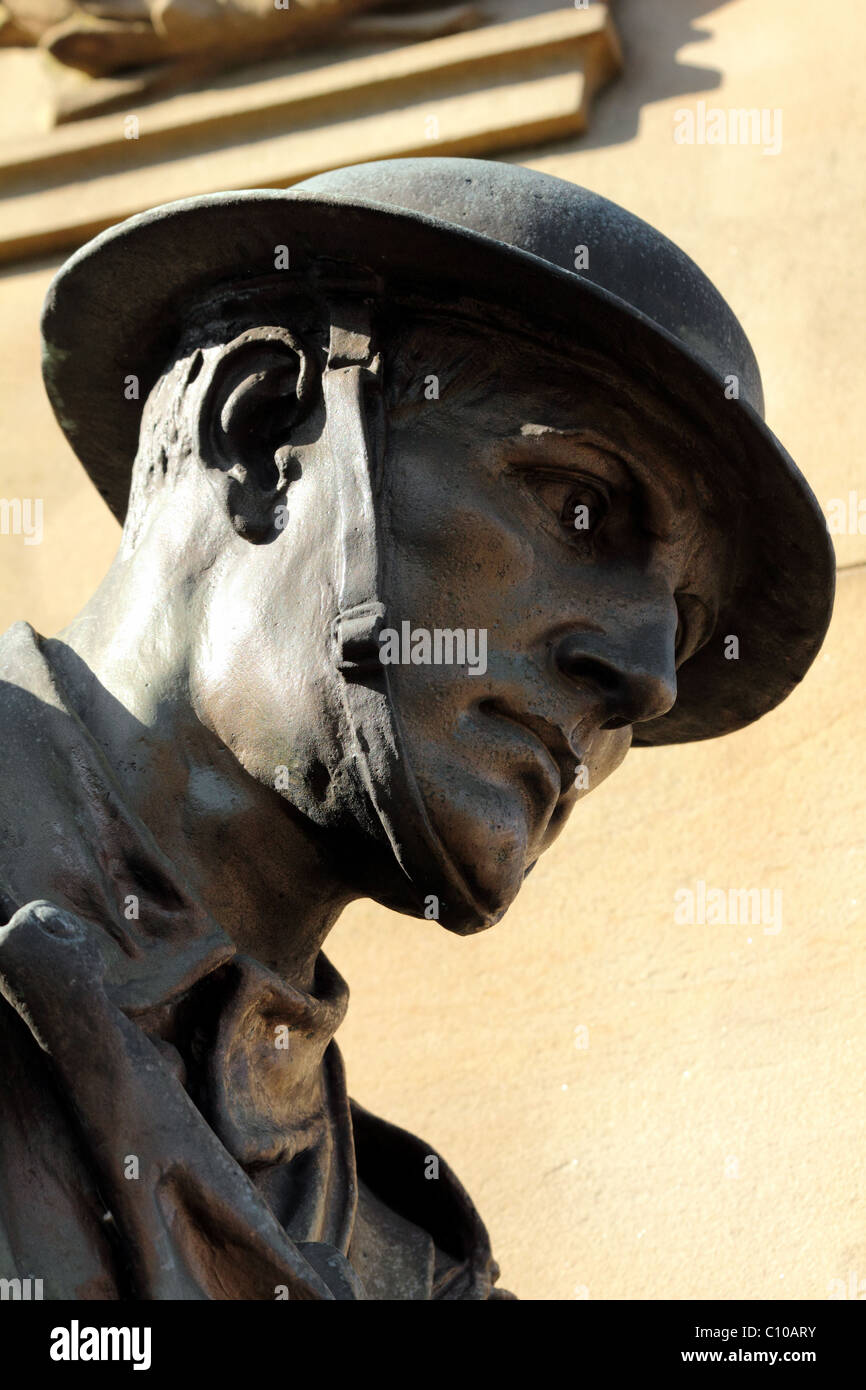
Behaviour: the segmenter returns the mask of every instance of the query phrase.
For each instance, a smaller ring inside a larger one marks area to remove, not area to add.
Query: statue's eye
[[[576,534],[577,539],[594,534],[600,529],[609,509],[610,503],[608,494],[599,486],[582,481],[579,485],[571,487],[564,505],[561,520],[563,524]]]
[[[600,529],[610,508],[609,493],[603,484],[594,480],[541,474],[533,479],[533,487],[539,497],[557,517],[567,540],[575,544],[595,535]]]

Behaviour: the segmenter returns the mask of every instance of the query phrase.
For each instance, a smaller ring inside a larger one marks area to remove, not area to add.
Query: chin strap
[[[439,897],[440,918],[447,924],[449,914],[465,919],[467,909],[484,924],[490,916],[480,907],[430,822],[419,789],[408,762],[386,668],[380,662],[379,635],[385,623],[385,607],[377,595],[381,569],[380,537],[375,499],[382,492],[382,460],[375,456],[367,425],[371,394],[376,391],[381,409],[381,358],[373,352],[371,302],[358,295],[347,298],[330,299],[331,329],[327,367],[322,375],[328,438],[340,509],[341,542],[339,551],[338,614],[331,626],[331,657],[339,675],[343,704],[353,741],[352,754],[373,814],[365,828],[375,834],[376,822],[383,828],[397,861],[414,891],[419,912],[430,892]],[[433,882],[421,884],[416,876],[420,867],[430,863]]]

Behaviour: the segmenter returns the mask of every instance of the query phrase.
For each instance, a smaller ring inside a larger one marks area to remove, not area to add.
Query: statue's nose
[[[673,707],[677,694],[674,641],[660,624],[645,630],[626,646],[615,651],[602,634],[594,632],[574,632],[563,637],[556,647],[555,658],[558,669],[568,680],[592,688],[602,703],[602,729],[615,729],[661,717]]]

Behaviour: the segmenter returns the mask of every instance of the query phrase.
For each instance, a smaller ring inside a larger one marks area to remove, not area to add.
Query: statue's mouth
[[[559,786],[559,799],[573,792],[576,765],[581,761],[580,755],[574,751],[571,741],[559,726],[542,717],[523,710],[518,711],[509,703],[497,698],[489,698],[482,701],[479,707],[481,712],[509,723],[528,737],[550,771],[552,781]]]

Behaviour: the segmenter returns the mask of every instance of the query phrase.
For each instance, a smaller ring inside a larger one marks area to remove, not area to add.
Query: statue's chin
[[[516,896],[525,876],[522,859],[500,857],[503,848],[499,846],[471,861],[446,849],[448,864],[440,854],[446,846],[439,845],[439,852],[432,851],[426,863],[407,865],[410,877],[404,877],[393,860],[394,874],[382,873],[368,883],[368,892],[375,901],[392,910],[436,924],[457,935],[465,936],[478,933],[496,924],[504,915]]]
[[[485,930],[500,921],[517,896],[525,875],[526,855],[526,841],[521,826],[511,833],[491,839],[488,826],[481,828],[487,832],[476,837],[465,836],[446,846],[453,869],[439,896],[439,924],[458,935],[470,935]]]

